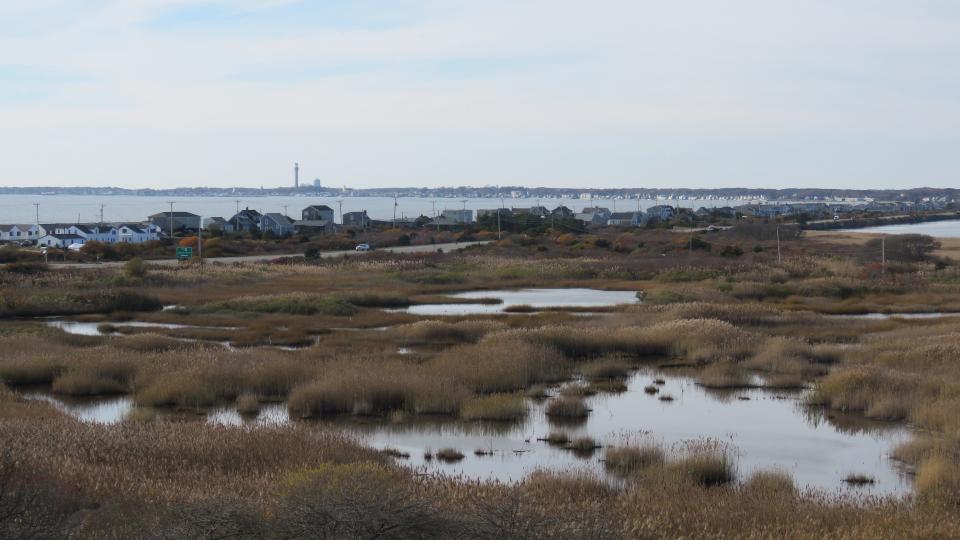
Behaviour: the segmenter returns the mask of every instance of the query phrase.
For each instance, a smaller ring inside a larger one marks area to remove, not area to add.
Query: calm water
[[[205,217],[218,216],[228,218],[234,214],[237,208],[236,197],[172,197],[120,196],[0,195],[0,224],[19,223],[30,224],[36,221],[36,211],[33,204],[39,202],[40,222],[96,222],[100,220],[100,205],[104,204],[104,221],[142,221],[152,214],[169,211],[168,201],[175,201],[174,210],[191,212]],[[290,216],[298,216],[304,207],[315,204],[325,204],[339,212],[338,200],[343,199],[343,212],[367,210],[371,218],[386,220],[393,218],[394,200],[388,197],[299,197],[259,197],[240,199],[240,208],[248,207],[263,212],[284,212],[285,205]],[[432,215],[435,206],[436,211],[462,209],[464,204],[460,198],[399,198],[396,217],[416,217],[420,215]],[[592,204],[589,199],[516,199],[508,198],[504,200],[504,207],[532,207],[539,203],[551,209],[562,204],[577,211]],[[702,200],[641,200],[639,206],[641,210],[660,203],[689,208],[723,206],[746,203],[746,201]],[[593,199],[595,205],[623,211],[637,210],[638,200]],[[501,199],[483,198],[479,199],[466,199],[466,208],[473,210],[499,208]]]
[[[449,295],[456,298],[476,300],[494,298],[503,301],[497,304],[430,304],[416,305],[400,310],[417,315],[458,315],[500,313],[510,307],[519,306],[529,306],[535,309],[568,307],[585,308],[605,307],[621,304],[637,303],[636,291],[609,291],[581,288],[559,288],[555,289],[530,289],[487,291],[473,291]]]
[[[960,220],[953,220],[949,221],[929,222],[922,223],[871,227],[853,230],[853,232],[896,234],[923,234],[936,237],[951,238],[960,237]]]
[[[799,393],[783,394],[754,389],[720,392],[700,388],[689,378],[668,376],[659,392],[673,396],[674,401],[666,402],[643,392],[642,388],[652,380],[654,373],[640,372],[628,379],[628,392],[590,397],[587,402],[593,410],[588,419],[579,423],[553,423],[544,413],[545,402],[529,401],[530,411],[526,420],[513,423],[462,422],[450,419],[432,420],[419,418],[396,421],[348,417],[314,422],[351,433],[375,448],[392,448],[411,454],[404,462],[422,468],[483,479],[517,480],[538,468],[602,471],[603,449],[586,458],[537,440],[558,429],[574,437],[588,435],[603,445],[616,445],[628,442],[657,441],[670,448],[686,441],[709,438],[729,445],[735,452],[741,479],[757,469],[778,468],[792,473],[798,485],[830,491],[850,491],[880,494],[903,494],[910,490],[909,480],[889,457],[892,448],[910,435],[907,429],[892,424],[872,423],[855,416],[830,418],[818,411],[804,407]],[[122,421],[134,410],[130,397],[70,401],[37,392],[29,397],[46,400],[82,421],[111,424]],[[230,407],[213,408],[200,416],[181,413],[161,413],[201,418],[210,423],[235,426],[276,425],[291,422],[284,404],[269,404],[254,416],[242,416]],[[466,455],[458,464],[424,460],[424,452],[453,447]],[[868,474],[878,480],[873,486],[849,488],[841,480],[850,473]],[[478,449],[493,453],[487,457],[473,454]]]

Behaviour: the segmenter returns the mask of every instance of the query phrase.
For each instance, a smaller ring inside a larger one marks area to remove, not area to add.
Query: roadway
[[[401,246],[379,248],[370,252],[360,252],[353,250],[322,251],[317,254],[321,258],[334,258],[346,256],[360,256],[370,253],[384,252],[395,254],[430,253],[440,250],[446,252],[489,243],[491,241],[473,241],[467,242]],[[304,253],[273,253],[243,256],[204,258],[205,263],[219,263],[223,264],[242,263],[252,263],[268,261],[283,257],[291,257],[302,256]],[[119,267],[125,264],[126,261],[94,263],[58,263],[52,260],[50,264],[51,268],[104,268]],[[143,261],[151,265],[173,266],[180,263],[175,259],[152,259]]]

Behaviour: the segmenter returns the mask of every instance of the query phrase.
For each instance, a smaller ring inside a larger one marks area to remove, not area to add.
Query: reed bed
[[[511,421],[520,419],[527,415],[528,411],[527,405],[521,396],[514,394],[493,394],[472,399],[464,403],[460,412],[461,417],[467,420]]]

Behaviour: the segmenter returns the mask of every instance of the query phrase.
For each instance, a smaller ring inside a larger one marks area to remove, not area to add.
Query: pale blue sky
[[[637,0],[332,0],[0,0],[0,185],[232,186],[287,185],[294,160],[301,163],[301,178],[354,187],[521,184],[572,187],[958,187],[960,167],[960,3],[950,0],[680,0],[676,2]]]

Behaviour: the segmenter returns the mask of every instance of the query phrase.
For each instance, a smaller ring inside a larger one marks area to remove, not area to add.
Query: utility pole
[[[171,241],[173,238],[173,209],[174,201],[167,201],[170,206],[169,225],[170,235]]]
[[[440,226],[439,217],[436,211],[436,201],[432,199],[431,203],[432,207],[432,212],[434,219],[437,232],[441,231],[440,230]]]
[[[393,228],[396,228],[396,213],[398,204],[397,199],[398,198],[397,194],[394,195],[393,216]]]
[[[234,232],[237,232],[237,229],[239,229],[239,206],[241,202],[241,200],[235,200],[236,208],[235,215],[233,219],[234,223]]]
[[[104,209],[105,205],[101,203],[100,206],[100,225],[103,225],[104,221]]]
[[[40,238],[40,233],[39,210],[39,203],[32,203],[35,207],[36,213],[36,223],[35,221],[36,229],[36,233],[38,242]],[[44,251],[45,259],[46,263],[46,251]],[[39,246],[39,241],[38,244]]]
[[[501,199],[501,209],[497,213],[498,236],[498,240],[502,239],[501,220],[501,215],[505,208],[504,207],[505,205],[503,197],[501,193],[500,201]]]
[[[344,225],[344,221],[342,209],[343,200],[341,199],[336,201],[338,204],[339,211],[340,217],[340,223],[342,227]]]
[[[881,259],[882,271],[886,272],[885,271],[885,236],[881,236]]]
[[[197,232],[198,242],[199,271],[201,275],[203,272],[203,257],[202,246],[203,224],[203,219],[201,215],[200,220],[200,225]]]

